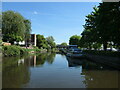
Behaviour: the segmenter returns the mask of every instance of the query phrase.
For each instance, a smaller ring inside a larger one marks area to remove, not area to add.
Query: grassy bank
[[[85,50],[82,52],[89,54],[99,55],[106,56],[119,57],[120,57],[120,52],[110,51],[102,51],[90,50]]]
[[[41,51],[41,50],[37,48],[31,49],[21,48],[20,46],[12,45],[10,46],[3,46],[2,48],[2,52],[4,56],[16,56],[20,55],[27,54],[30,52],[37,52]]]

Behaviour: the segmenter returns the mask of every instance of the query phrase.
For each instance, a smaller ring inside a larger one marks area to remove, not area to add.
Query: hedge
[[[28,51],[26,49],[22,48],[19,46],[12,45],[10,46],[3,46],[2,48],[2,52],[4,56],[15,56],[23,54],[28,53]]]

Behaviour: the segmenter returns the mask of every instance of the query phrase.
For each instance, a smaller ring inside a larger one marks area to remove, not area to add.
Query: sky
[[[93,7],[99,5],[99,2],[3,2],[2,5],[2,11],[12,10],[16,12],[19,12],[22,16],[31,21],[32,29],[32,33],[34,34],[38,34],[46,36],[44,37],[53,36],[54,38],[56,43],[59,44],[63,42],[69,43],[69,38],[73,35],[81,35],[82,31],[84,30],[83,26],[85,23],[86,16],[85,18],[85,16],[89,14],[93,11]]]

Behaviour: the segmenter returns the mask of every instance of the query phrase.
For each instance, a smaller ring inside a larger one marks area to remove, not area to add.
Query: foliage
[[[14,56],[23,54],[28,53],[26,49],[20,47],[18,46],[12,45],[10,46],[3,46],[2,48],[2,52],[4,56]]]
[[[25,21],[24,19],[25,28],[26,26],[25,31],[25,42],[26,46],[29,44],[26,42],[28,42],[30,38],[31,28],[31,22],[30,21],[26,19]]]
[[[18,42],[21,41],[25,40],[25,38],[28,39],[30,35],[31,27],[31,22],[28,20],[24,19],[24,18],[20,13],[12,11],[6,11],[2,13],[2,27],[3,41],[5,42],[9,41],[10,43],[14,44],[14,41]]]
[[[60,44],[63,46],[67,46],[67,44],[68,43],[64,42]]]
[[[51,49],[56,47],[56,45],[54,41],[55,41],[53,37],[52,36],[48,36],[47,38],[46,36],[46,40]]]
[[[25,27],[24,20],[23,15],[22,17],[19,13],[11,11],[5,11],[7,12],[3,12],[2,15],[2,26],[3,40],[6,41],[10,41],[12,44],[14,40],[15,41],[16,41],[16,37],[19,36],[23,39],[24,39],[24,37]],[[7,38],[8,37],[10,38]]]
[[[36,37],[37,39],[37,47],[42,48],[48,48],[48,44],[46,40],[43,35],[38,34]]]
[[[0,13],[0,32],[2,28],[2,13]]]
[[[70,37],[69,42],[70,45],[79,45],[79,41],[81,37],[82,36],[74,35]]]
[[[1,46],[3,41],[1,39],[0,42],[0,46]]]
[[[113,45],[111,46],[116,46],[118,49],[120,45],[120,36],[119,38],[120,32],[120,12],[119,7],[120,7],[119,3],[115,2],[108,2],[110,3],[102,2],[104,3],[99,3],[101,4],[97,7],[93,7],[94,11],[93,11],[89,14],[86,16],[86,20],[85,20],[86,22],[84,26],[84,30],[81,35],[82,35],[82,37],[80,41],[80,45],[81,47],[85,47],[91,49],[93,45],[94,48],[96,48],[96,45],[95,47],[94,43],[103,44],[104,48],[105,52],[106,51],[108,44],[108,42],[113,42]]]
[[[96,49],[100,49],[101,48],[101,44],[99,43],[93,43],[92,47],[96,50]]]
[[[40,49],[36,46],[31,46],[35,49]]]

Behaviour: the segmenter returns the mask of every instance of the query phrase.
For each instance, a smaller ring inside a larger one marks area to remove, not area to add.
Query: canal
[[[119,88],[118,83],[120,72],[120,71],[114,69],[108,66],[102,65],[101,64],[92,62],[88,60],[82,59],[75,59],[67,58],[65,55],[53,53],[43,53],[45,54],[34,55],[15,57],[8,57],[10,58],[3,57],[2,70],[2,87],[5,88]]]

